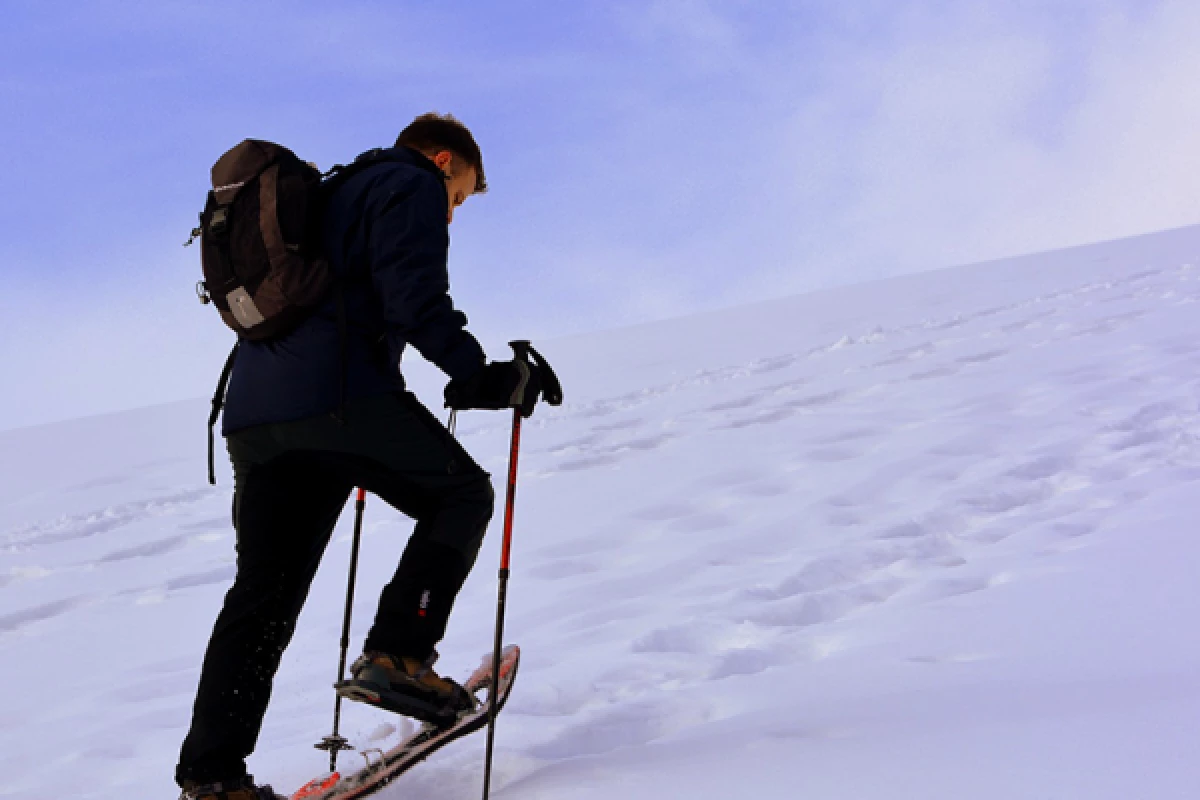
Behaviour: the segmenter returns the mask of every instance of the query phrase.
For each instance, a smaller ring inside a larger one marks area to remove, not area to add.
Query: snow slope
[[[1200,795],[1200,647],[1192,633],[1200,606],[1194,521],[1199,511],[1200,227],[860,286],[543,345],[564,378],[569,405],[538,412],[525,433],[508,631],[524,647],[522,674],[500,727],[496,798],[1003,798],[1194,798]],[[204,484],[204,400],[0,433],[0,798],[174,797],[172,773],[208,631],[234,571],[227,471],[216,489]],[[329,551],[281,673],[251,771],[289,791],[322,769],[324,755],[310,746],[328,731],[350,528],[349,513]],[[499,524],[461,598],[442,652],[449,671],[466,671],[491,644]],[[411,524],[369,499],[354,632],[358,644]],[[478,796],[483,737],[445,751],[379,797],[445,800]],[[495,476],[505,473],[507,416],[472,412],[459,422],[462,441]],[[353,706],[344,722],[357,744],[383,746],[404,731],[378,712]]]

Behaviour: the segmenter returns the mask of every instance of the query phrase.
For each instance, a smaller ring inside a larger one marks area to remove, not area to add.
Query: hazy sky
[[[325,167],[390,141],[414,115],[431,109],[453,112],[475,130],[493,189],[456,213],[451,258],[452,293],[493,356],[505,357],[505,340],[593,330],[879,277],[1200,222],[1200,47],[1200,3],[1141,0],[708,2],[701,0],[538,2],[10,2],[0,29],[0,158],[5,188],[0,197],[0,372],[8,389],[0,398],[0,429],[209,393],[231,338],[212,311],[195,302],[199,252],[180,248],[204,199],[211,162],[243,137],[272,138]]]

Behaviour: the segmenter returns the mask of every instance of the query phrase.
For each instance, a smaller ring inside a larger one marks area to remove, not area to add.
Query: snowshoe
[[[356,771],[344,775],[338,772],[326,773],[304,785],[293,794],[291,800],[360,800],[392,782],[442,747],[486,727],[490,718],[491,702],[494,696],[497,711],[503,709],[511,692],[519,663],[520,651],[516,645],[511,645],[502,652],[498,680],[493,674],[492,655],[488,655],[462,686],[475,699],[473,710],[461,713],[451,725],[444,726],[427,723],[386,751],[364,750],[360,754],[367,763]]]

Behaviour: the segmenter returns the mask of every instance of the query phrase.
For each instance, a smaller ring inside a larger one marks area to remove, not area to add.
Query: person
[[[446,404],[459,408],[513,408],[516,393],[522,415],[530,415],[541,391],[536,366],[514,361],[489,362],[448,295],[448,227],[458,206],[487,187],[480,150],[471,132],[453,116],[431,113],[415,118],[381,160],[357,171],[331,189],[321,223],[323,248],[340,285],[326,302],[289,333],[267,342],[240,341],[230,375],[222,429],[234,469],[233,522],[236,534],[237,574],[215,623],[202,666],[190,729],[182,745],[175,777],[187,800],[268,800],[280,797],[247,774],[245,759],[255,747],[277,669],[332,531],[354,486],[364,488],[417,522],[391,581],[383,588],[374,620],[347,684],[380,689],[391,710],[420,717],[422,708],[448,709],[470,702],[463,689],[432,669],[454,601],[474,562],[493,511],[494,495],[490,477],[405,386],[399,364],[409,343],[447,374]]]

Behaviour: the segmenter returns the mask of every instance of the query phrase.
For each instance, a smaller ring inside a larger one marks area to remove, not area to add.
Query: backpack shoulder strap
[[[386,148],[374,148],[358,155],[349,165],[336,165],[323,174],[323,188],[327,191],[331,191],[343,182],[366,168],[385,162],[405,160],[394,149]]]
[[[214,428],[223,407],[230,374],[235,361],[239,345],[235,343],[223,367],[216,390],[212,399],[212,407],[208,422],[208,469],[209,481],[210,485],[216,485],[214,461]]]

